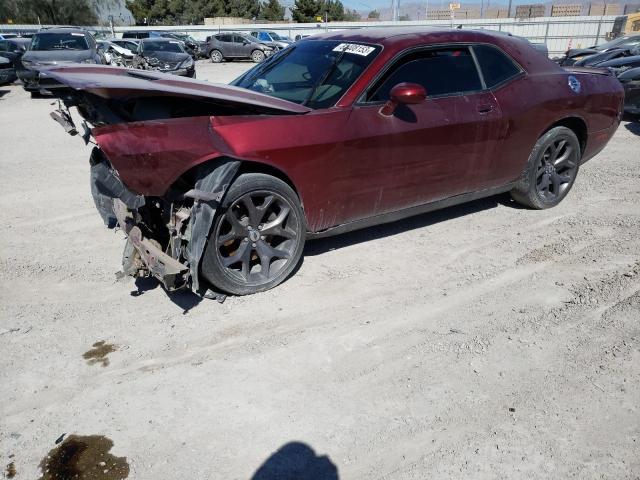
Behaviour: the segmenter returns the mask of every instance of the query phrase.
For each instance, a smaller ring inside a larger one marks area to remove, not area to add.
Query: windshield
[[[283,38],[279,36],[276,32],[268,32],[268,33],[274,41],[275,40],[282,40]]]
[[[616,47],[621,47],[632,46],[640,43],[640,34],[632,37],[620,37],[600,45],[593,48],[599,50],[603,50],[610,49]]]
[[[335,41],[306,41],[281,51],[263,63],[256,66],[232,82],[234,85],[314,108],[326,108],[335,104],[368,66],[380,51],[381,47],[374,45],[350,43]]]
[[[149,42],[143,42],[143,52],[147,53],[156,52],[163,52],[184,53],[179,41],[151,41]]]
[[[64,49],[73,50],[88,50],[89,47],[84,34],[80,33],[38,33],[33,37],[31,45],[31,50],[38,51],[43,51]]]

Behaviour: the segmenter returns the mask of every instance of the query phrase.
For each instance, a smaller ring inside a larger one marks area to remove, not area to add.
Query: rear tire
[[[511,192],[512,199],[525,206],[535,209],[545,209],[553,207],[560,203],[571,189],[578,173],[581,156],[581,149],[579,140],[571,129],[564,127],[555,127],[550,130],[540,137],[534,146],[526,167],[517,185]]]
[[[203,257],[202,266],[202,276],[215,287],[229,293],[237,295],[247,295],[270,289],[283,282],[295,269],[302,255],[306,234],[306,224],[299,198],[289,185],[277,178],[265,174],[249,173],[240,175],[230,187],[221,206],[216,213]]]
[[[210,52],[209,56],[211,60],[212,63],[221,63],[224,59],[222,53],[218,50],[215,49]]]

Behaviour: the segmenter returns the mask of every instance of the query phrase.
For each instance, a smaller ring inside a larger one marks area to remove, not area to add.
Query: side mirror
[[[418,84],[402,82],[393,87],[390,92],[390,99],[380,110],[380,114],[387,116],[391,116],[399,104],[405,105],[418,104],[424,102],[427,94],[424,87]]]

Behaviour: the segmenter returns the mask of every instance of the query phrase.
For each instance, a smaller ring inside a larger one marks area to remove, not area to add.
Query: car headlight
[[[22,63],[24,67],[30,68],[36,65],[36,62],[30,61],[31,60],[26,60],[22,59]]]
[[[184,68],[188,69],[194,66],[194,62],[192,58],[190,57],[189,57],[182,62],[181,67]]]

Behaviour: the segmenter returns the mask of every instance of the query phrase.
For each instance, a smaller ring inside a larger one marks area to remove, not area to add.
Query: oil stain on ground
[[[123,480],[129,476],[129,467],[126,457],[116,457],[108,452],[113,446],[113,441],[103,436],[83,436],[71,435],[49,453],[39,464],[42,474],[39,480]]]
[[[83,354],[83,358],[86,359],[88,364],[92,365],[100,363],[104,367],[109,366],[109,360],[107,356],[108,354],[116,351],[118,346],[114,345],[105,343],[105,341],[100,341],[93,344],[93,348],[89,350]]]
[[[12,462],[7,465],[5,473],[5,476],[7,479],[11,479],[15,477],[17,472],[15,466],[14,462]]]

